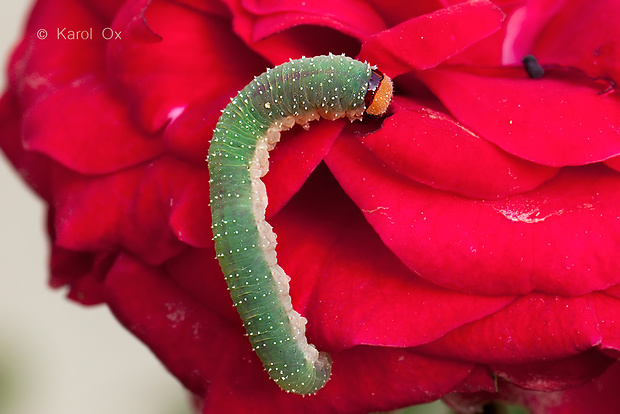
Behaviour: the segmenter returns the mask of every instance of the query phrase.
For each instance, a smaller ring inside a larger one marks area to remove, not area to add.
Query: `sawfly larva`
[[[305,334],[306,319],[293,309],[289,292],[289,278],[276,261],[276,236],[265,219],[267,196],[265,187],[261,179],[268,171],[268,153],[279,141],[281,131],[290,129],[295,123],[304,125],[321,117],[331,120],[348,117],[351,121],[362,118],[364,114],[380,115],[385,113],[392,97],[392,81],[370,65],[345,56],[330,55],[292,60],[265,72],[257,77],[234,97],[224,110],[216,126],[210,145],[208,159],[213,234],[217,258],[224,274],[234,303],[242,320],[251,344],[270,376],[283,390],[299,394],[311,394],[323,387],[329,378],[331,370],[331,359],[328,353],[319,351],[307,341]]]

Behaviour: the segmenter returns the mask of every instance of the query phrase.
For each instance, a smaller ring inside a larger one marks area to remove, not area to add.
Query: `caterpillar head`
[[[367,86],[367,93],[365,99],[366,108],[365,113],[376,116],[384,114],[386,112],[391,100],[393,92],[393,85],[391,79],[378,70],[373,69],[372,74]]]

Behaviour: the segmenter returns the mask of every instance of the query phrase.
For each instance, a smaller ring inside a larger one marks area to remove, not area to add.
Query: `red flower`
[[[620,104],[612,82],[619,79],[620,37],[616,22],[620,7],[615,1],[477,1],[450,5],[451,1],[317,0],[127,1],[39,0],[9,66],[10,87],[0,102],[0,145],[17,169],[49,205],[49,231],[52,244],[51,285],[69,287],[69,297],[84,304],[107,303],[122,323],[150,347],[175,376],[204,401],[203,413],[318,412],[355,413],[392,409],[441,398],[464,410],[493,399],[518,402],[544,413],[613,412],[617,406],[620,293],[620,174]],[[282,392],[268,377],[250,347],[214,256],[210,227],[207,168],[204,161],[214,124],[227,100],[264,69],[289,59],[331,52],[359,56],[395,78],[396,96],[387,119],[360,123],[322,121],[287,134],[272,156],[266,183],[270,200],[268,217],[278,235],[278,260],[290,276],[293,306],[309,320],[307,336],[319,349],[331,352],[334,363],[331,381],[317,394],[306,398]],[[529,79],[519,60],[531,52],[548,72],[541,80]]]

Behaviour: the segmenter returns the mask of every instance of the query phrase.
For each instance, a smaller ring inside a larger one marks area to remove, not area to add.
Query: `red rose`
[[[394,409],[441,398],[463,412],[492,399],[521,403],[540,413],[614,412],[617,405],[620,293],[620,174],[620,104],[612,82],[619,77],[618,1],[544,0],[524,2],[378,1],[291,1],[227,0],[206,2],[41,0],[37,3],[9,67],[10,86],[0,102],[0,145],[15,167],[49,205],[49,231],[52,244],[51,285],[69,287],[69,297],[84,304],[107,303],[121,322],[150,347],[182,384],[203,400],[203,413],[321,412],[356,413]],[[214,256],[208,205],[208,180],[205,162],[211,132],[224,104],[257,74],[288,59],[329,53],[345,53],[376,65],[395,80],[396,94],[387,119],[356,123],[322,121],[288,133],[272,155],[270,172],[265,178],[269,197],[268,218],[278,235],[278,261],[291,277],[292,305],[308,319],[308,340],[333,355],[333,377],[318,394],[306,398],[282,392],[268,377],[247,341]],[[534,54],[547,72],[542,79],[530,80],[519,61],[525,54]]]

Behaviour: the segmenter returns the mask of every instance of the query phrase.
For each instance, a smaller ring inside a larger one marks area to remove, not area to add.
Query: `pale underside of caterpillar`
[[[210,194],[213,236],[216,255],[226,279],[232,299],[242,320],[251,344],[270,376],[283,390],[300,394],[311,394],[323,387],[329,378],[331,370],[331,359],[328,353],[319,351],[307,341],[305,334],[306,319],[293,309],[289,292],[289,278],[276,261],[276,235],[265,219],[267,194],[261,178],[269,169],[268,153],[279,141],[281,131],[288,130],[296,123],[306,127],[308,123],[321,117],[333,120],[347,116],[352,121],[362,118],[363,114],[381,115],[387,110],[392,94],[392,84],[389,78],[367,64],[347,57],[331,55],[293,60],[269,70],[257,77],[234,97],[223,111],[214,131],[207,158],[210,176]]]

